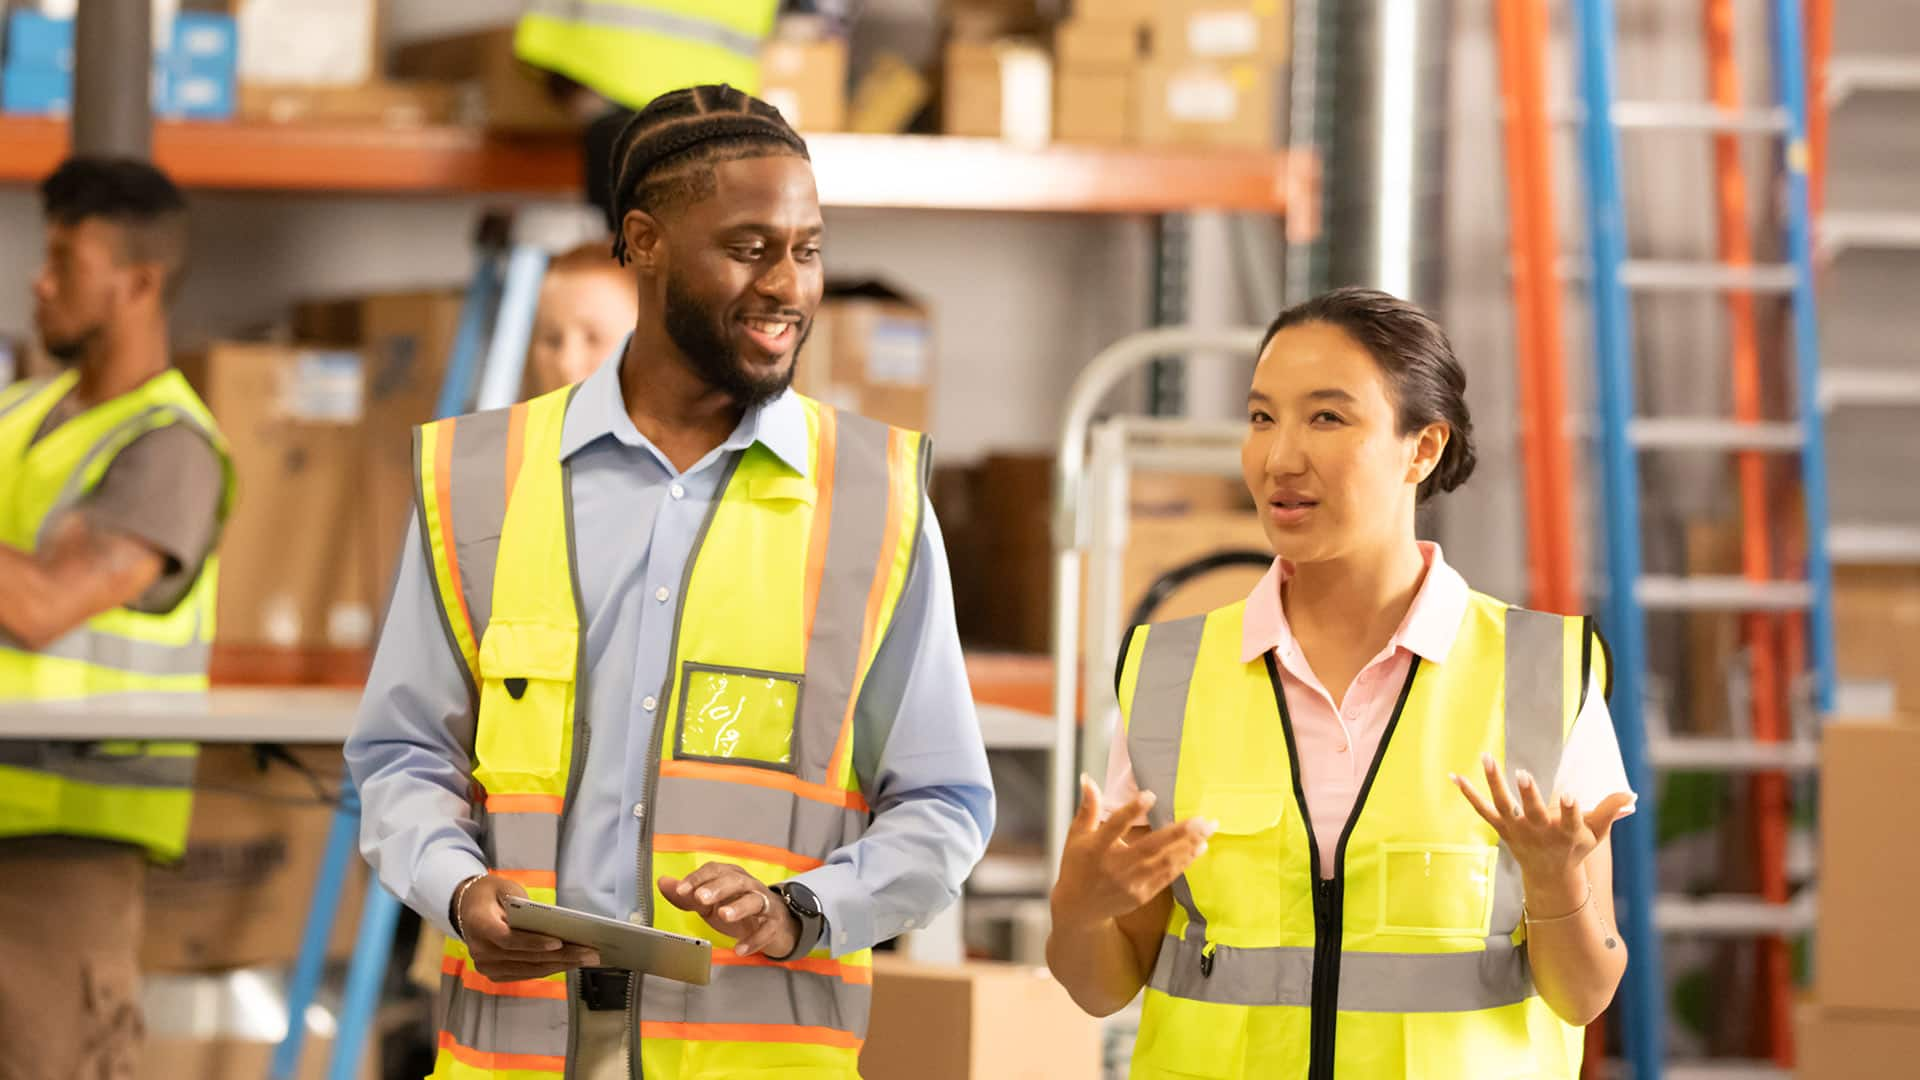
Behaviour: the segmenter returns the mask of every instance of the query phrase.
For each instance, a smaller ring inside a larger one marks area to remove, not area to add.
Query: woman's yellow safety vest
[[[749,94],[758,92],[760,47],[773,29],[778,0],[530,0],[516,30],[515,49],[518,58],[541,69],[558,72],[624,106],[637,111],[661,94],[695,85],[724,83]]]
[[[0,740],[0,836],[63,834],[96,837],[141,845],[156,859],[178,858],[185,846],[198,748],[188,742],[69,742]],[[73,417],[35,441],[45,419],[78,381],[75,372],[0,389],[0,543],[29,553],[38,550],[61,515],[97,486],[119,452],[144,433],[182,423],[201,433],[227,463],[226,449],[209,412],[178,371],[169,370],[134,390]],[[111,694],[185,694],[205,691],[214,626],[217,559],[209,555],[183,599],[168,613],[152,614],[121,608],[103,612],[41,650],[27,650],[0,632],[0,702],[71,700]],[[233,482],[229,463],[221,519],[231,505]]]
[[[742,1076],[855,1077],[872,991],[869,951],[833,958],[825,947],[789,962],[733,955],[733,941],[660,898],[655,882],[662,874],[683,877],[710,860],[726,860],[771,883],[813,868],[867,829],[869,798],[853,766],[853,709],[903,590],[921,529],[928,454],[924,438],[801,398],[811,438],[810,468],[803,476],[758,443],[738,455],[688,561],[668,678],[660,691],[637,871],[645,923],[713,941],[713,980],[706,988],[636,977],[629,996],[637,1079],[688,1080]],[[476,691],[477,722],[459,736],[471,749],[481,840],[489,865],[546,903],[556,900],[559,838],[587,755],[581,610],[567,466],[559,454],[570,387],[507,409],[426,425],[415,440],[420,518],[446,628]],[[496,983],[472,968],[464,944],[450,939],[443,960],[436,1078],[524,1080],[568,1073],[572,991],[567,977]]]
[[[1148,988],[1132,1073],[1135,1079],[1295,1077],[1317,1080],[1573,1080],[1580,1070],[1582,1033],[1558,1019],[1537,995],[1527,957],[1520,869],[1512,856],[1451,783],[1449,775],[1482,776],[1481,754],[1551,779],[1584,696],[1595,635],[1586,619],[1534,613],[1475,593],[1445,663],[1414,662],[1339,844],[1333,876],[1325,881],[1302,789],[1292,727],[1273,657],[1241,662],[1244,603],[1133,632],[1123,656],[1118,690],[1137,784],[1158,797],[1149,819],[1155,827],[1196,816],[1216,820],[1220,828],[1172,890],[1176,901]]]

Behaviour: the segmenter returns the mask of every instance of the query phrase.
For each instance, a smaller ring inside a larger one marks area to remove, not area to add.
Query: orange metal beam
[[[1750,789],[1760,891],[1769,902],[1787,901],[1786,846],[1791,797],[1785,776],[1775,773],[1755,776]],[[1777,741],[1787,736],[1778,618],[1757,614],[1742,618],[1752,669],[1752,731],[1757,741]],[[1714,136],[1720,260],[1730,267],[1749,267],[1755,262],[1749,223],[1750,202],[1738,135],[1723,132]],[[1773,579],[1767,456],[1759,451],[1743,451],[1736,456],[1742,520],[1742,571],[1750,581]],[[1752,293],[1735,291],[1726,297],[1731,350],[1734,415],[1742,423],[1762,421],[1764,410],[1756,307]],[[1793,1029],[1790,956],[1785,939],[1776,936],[1759,941],[1767,1040],[1765,1051],[1781,1066],[1791,1066]],[[1712,102],[1725,110],[1736,110],[1741,103],[1732,0],[1706,0],[1703,8]]]
[[[1573,464],[1566,426],[1565,364],[1562,347],[1561,288],[1555,265],[1556,247],[1551,148],[1544,71],[1548,35],[1545,0],[1501,0],[1497,6],[1517,344],[1521,439],[1528,523],[1530,602],[1536,609],[1571,614],[1581,610],[1577,554],[1573,539]]]

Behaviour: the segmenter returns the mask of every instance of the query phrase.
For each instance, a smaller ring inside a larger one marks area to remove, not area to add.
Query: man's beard
[[[69,338],[58,340],[42,335],[45,352],[61,369],[72,369],[80,364],[104,336],[104,326],[96,325]]]
[[[806,327],[794,349],[792,360],[778,373],[756,378],[742,367],[722,321],[690,295],[679,277],[670,273],[666,285],[664,318],[665,328],[670,338],[690,363],[695,374],[710,386],[724,393],[740,408],[749,409],[770,401],[785,391],[792,383],[800,349],[811,326]]]

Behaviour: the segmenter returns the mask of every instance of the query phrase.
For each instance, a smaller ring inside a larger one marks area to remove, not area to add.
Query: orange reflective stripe
[[[514,488],[524,454],[524,439],[529,407],[529,403],[523,401],[512,406],[509,413],[505,457],[504,481],[506,505],[510,506]]]
[[[485,801],[486,809],[491,812],[502,813],[540,813],[561,814],[564,800],[561,796],[542,794],[488,794]]]
[[[784,969],[836,978],[853,985],[871,985],[873,977],[871,966],[852,964],[826,957],[806,957],[785,962],[775,961],[758,954],[742,957],[730,951],[722,950],[712,953],[712,964],[716,966],[760,966]]]
[[[776,864],[797,872],[818,868],[824,862],[771,846],[716,837],[685,834],[655,834],[654,847],[656,852],[679,853],[709,853]]]
[[[849,791],[799,779],[792,775],[758,767],[676,760],[662,762],[660,776],[745,784],[785,791],[810,800],[838,807],[865,812],[870,808],[858,790]]]
[[[437,1048],[448,1052],[459,1062],[473,1068],[488,1070],[518,1070],[564,1072],[566,1067],[565,1056],[496,1053],[484,1052],[461,1045],[449,1032],[441,1031]]]
[[[492,873],[530,888],[556,888],[556,873],[551,870],[513,869],[494,869]]]
[[[810,530],[803,601],[803,639],[811,642],[819,594],[824,572],[832,512],[837,436],[837,412],[831,407],[823,404],[817,409],[818,425],[815,472],[816,494]]]
[[[442,973],[459,979],[466,989],[495,996],[567,1000],[567,988],[564,976],[505,982],[495,981],[467,965],[461,957],[447,955],[443,958]]]
[[[770,1042],[817,1045],[858,1051],[864,1041],[851,1033],[828,1028],[794,1025],[777,1025],[653,1022],[643,1021],[640,1025],[641,1039],[741,1042]]]

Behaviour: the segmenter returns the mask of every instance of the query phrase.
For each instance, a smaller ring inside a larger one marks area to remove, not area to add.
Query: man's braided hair
[[[611,225],[614,233],[613,256],[624,266],[628,257],[622,225],[628,212],[638,209],[655,217],[712,195],[716,188],[714,166],[721,162],[761,156],[795,156],[810,160],[806,144],[772,105],[725,85],[702,85],[674,91],[656,98],[629,121],[615,142],[612,158]]]

